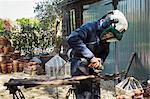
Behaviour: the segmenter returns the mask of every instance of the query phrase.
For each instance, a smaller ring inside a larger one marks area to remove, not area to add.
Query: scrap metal
[[[79,84],[81,80],[89,79],[93,79],[95,78],[101,80],[99,79],[108,80],[113,80],[118,79],[122,80],[123,77],[125,79],[127,76],[132,63],[134,58],[136,55],[136,53],[133,53],[130,58],[129,62],[125,70],[125,71],[119,73],[109,74],[104,74],[104,75],[100,73],[96,75],[87,75],[77,76],[65,78],[59,78],[46,80],[36,79],[26,79],[28,78],[22,79],[11,79],[3,85],[7,87],[7,90],[9,90],[10,94],[13,94],[13,99],[25,99],[24,95],[23,94],[19,88],[17,87],[22,86],[24,86],[24,88],[28,88],[43,85],[41,86],[47,85],[45,86],[55,87],[65,85],[70,85]],[[18,95],[17,93],[18,91]]]

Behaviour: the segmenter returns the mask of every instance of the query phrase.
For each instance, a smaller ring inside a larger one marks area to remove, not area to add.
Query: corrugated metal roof
[[[81,0],[83,1],[79,0],[65,0],[59,5],[64,6],[66,6],[74,3],[81,2],[84,4],[82,5],[89,4],[96,2],[101,0]]]

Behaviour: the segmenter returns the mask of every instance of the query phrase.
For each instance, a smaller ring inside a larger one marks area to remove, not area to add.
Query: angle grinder
[[[81,58],[80,64],[80,68],[79,66],[80,70],[83,70],[82,66],[83,67],[84,66],[88,66],[90,63],[87,59],[83,58]],[[104,67],[100,62],[100,64],[98,68],[99,69],[92,68],[95,73],[97,74],[101,73],[104,68]]]

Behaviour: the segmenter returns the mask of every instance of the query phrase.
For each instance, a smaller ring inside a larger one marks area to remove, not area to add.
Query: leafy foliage
[[[26,53],[32,53],[33,49],[36,48],[40,48],[44,49],[53,46],[60,46],[61,38],[62,37],[57,37],[57,27],[59,22],[56,20],[61,20],[61,11],[58,6],[58,3],[62,1],[60,0],[56,0],[50,1],[52,0],[46,0],[48,1],[39,2],[35,8],[35,13],[37,14],[36,19],[26,18],[17,19],[15,25],[11,23],[11,29],[7,28],[5,29],[3,25],[4,25],[4,20],[2,19],[0,19],[0,33],[3,34],[9,34],[6,36],[8,36],[13,46],[17,50],[23,51]]]
[[[35,9],[35,13],[37,14],[37,18],[40,20],[40,24],[41,30],[45,32],[45,34],[43,35],[47,36],[51,36],[52,42],[51,44],[54,46],[58,47],[61,45],[59,44],[58,43],[58,38],[56,32],[57,34],[57,25],[58,21],[56,20],[61,20],[61,16],[62,18],[61,13],[62,15],[61,11],[62,12],[58,5],[62,0],[54,0],[52,1],[48,0],[46,1],[37,3],[37,5]],[[59,43],[61,43],[60,41]],[[59,38],[60,40],[60,37]]]
[[[13,45],[16,49],[22,51],[20,50],[30,51],[28,52],[32,51],[33,48],[37,47],[38,43],[38,33],[40,28],[39,27],[39,21],[35,19],[21,18],[23,19],[18,19],[15,21],[19,24],[21,28],[19,29],[21,29],[20,32],[15,32],[13,31],[11,38]]]
[[[0,19],[0,36],[3,36],[7,38],[10,38],[10,33],[12,29],[11,23],[10,20],[2,19]]]
[[[0,32],[1,34],[4,30],[3,25],[3,21],[4,20],[0,19]]]

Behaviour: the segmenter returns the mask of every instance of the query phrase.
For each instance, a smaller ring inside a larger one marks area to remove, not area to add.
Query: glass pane
[[[71,10],[70,11],[70,23],[71,27],[70,25],[71,31],[74,31],[76,28],[75,15],[75,10],[73,9]]]

